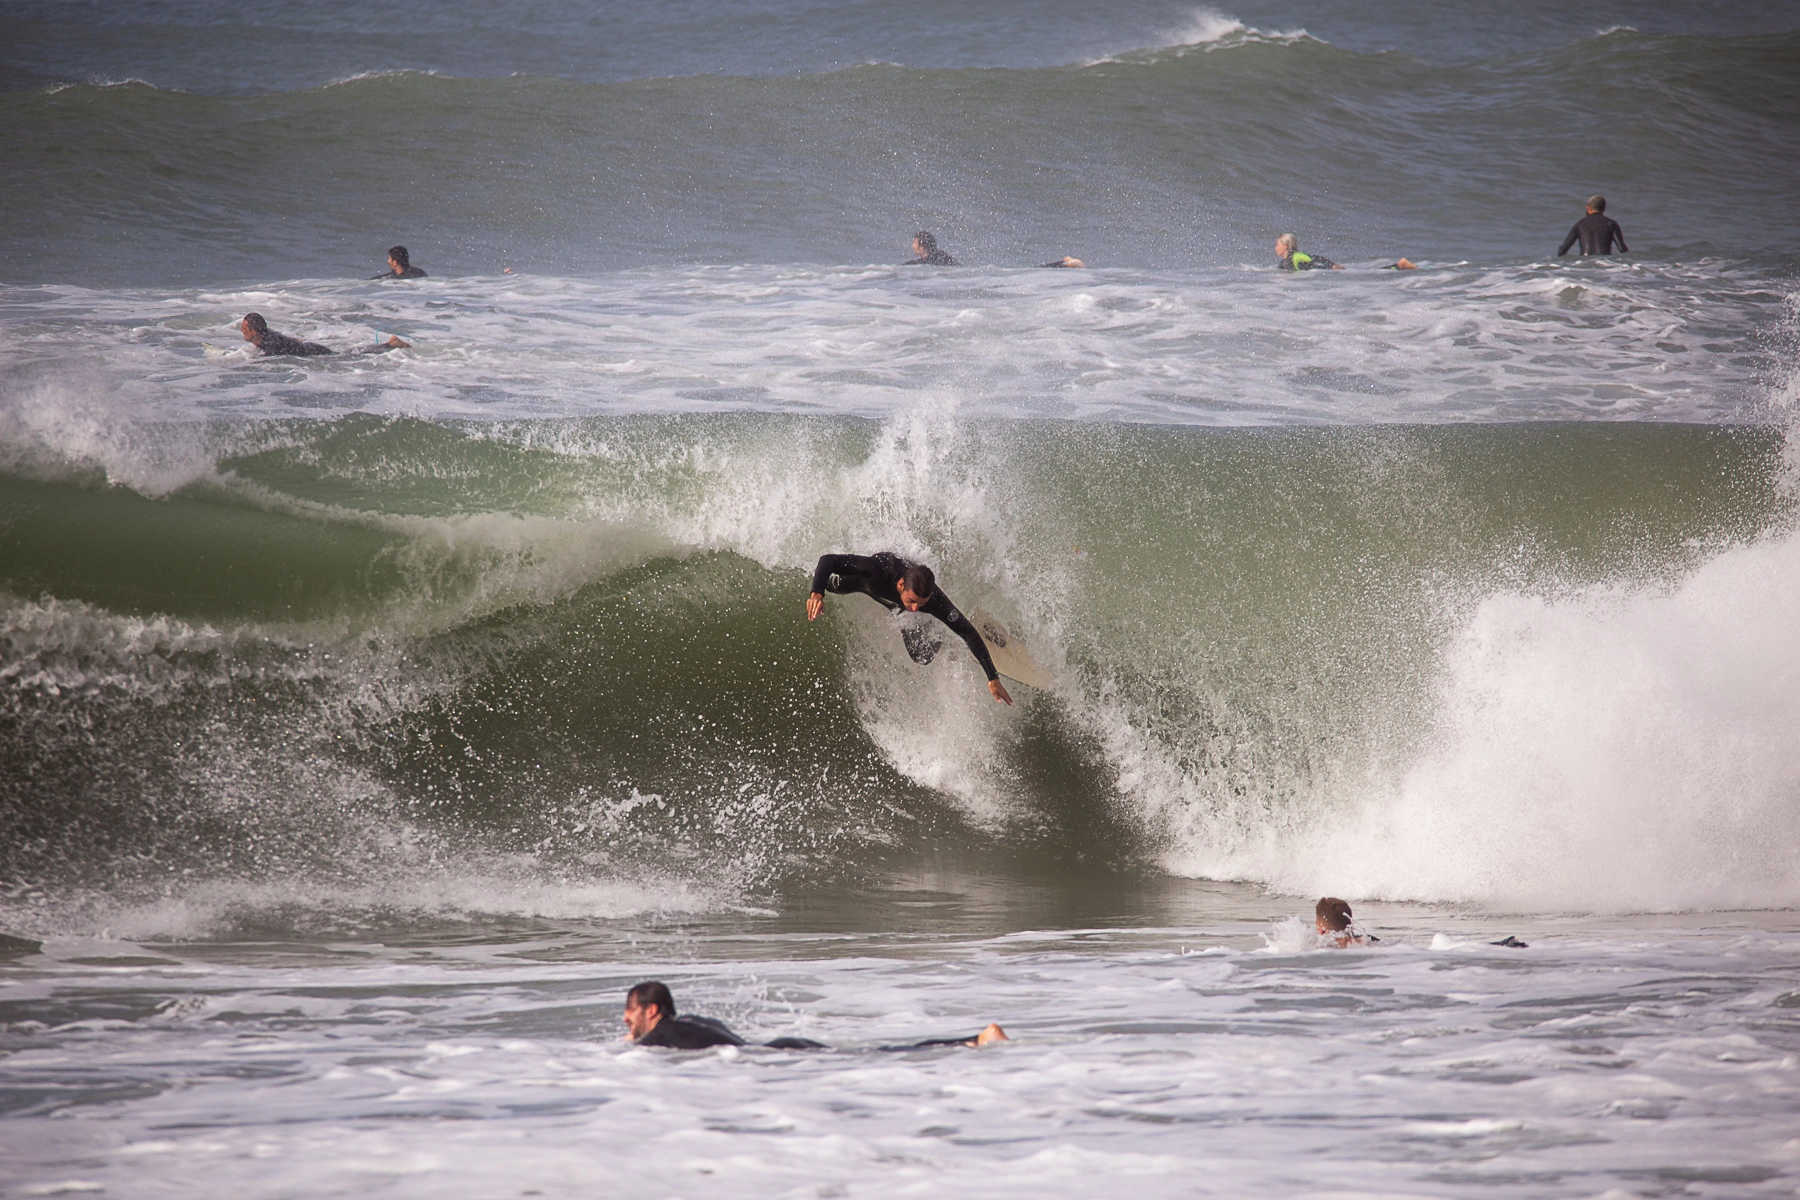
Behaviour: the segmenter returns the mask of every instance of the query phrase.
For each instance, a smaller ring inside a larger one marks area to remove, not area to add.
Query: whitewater
[[[1799,255],[1800,24],[1769,5],[1242,4],[805,4],[768,0],[676,6],[119,4],[79,12],[42,0],[0,2],[0,549],[0,1195],[1077,1196],[1782,1196],[1800,1189],[1800,799]],[[818,554],[885,549],[931,563],[956,604],[997,615],[1055,679],[998,706],[959,643],[916,665],[883,609],[850,595],[806,622],[807,579]],[[621,1039],[624,990],[647,978],[756,1043],[798,1035],[830,1049],[654,1051]],[[1634,253],[1559,260],[1555,245],[1599,189]],[[398,334],[404,351],[262,359],[237,329],[244,313],[346,352]],[[1326,950],[1311,925],[1319,896],[1346,897],[1373,943]],[[1271,245],[1286,230],[1345,272],[1279,273]],[[883,1050],[993,1022],[1013,1039],[998,1047]],[[901,267],[917,229],[933,229],[963,266]],[[429,278],[371,280],[398,241]]]

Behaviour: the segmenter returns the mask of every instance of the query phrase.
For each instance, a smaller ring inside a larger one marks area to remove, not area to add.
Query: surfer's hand
[[[808,596],[806,607],[808,621],[816,620],[824,606],[824,595],[819,592],[813,592]]]
[[[1000,680],[996,678],[988,682],[988,687],[990,692],[996,700],[1011,706],[1013,701],[1008,692]]]

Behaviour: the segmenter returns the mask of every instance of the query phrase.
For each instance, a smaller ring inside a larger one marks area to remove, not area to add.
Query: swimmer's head
[[[1315,910],[1317,926],[1320,932],[1342,932],[1348,929],[1353,921],[1351,908],[1346,901],[1333,897],[1324,897],[1319,900]]]
[[[934,235],[930,231],[921,230],[915,233],[913,243],[915,252],[922,256],[927,256],[938,251],[938,245]]]
[[[631,1037],[635,1039],[641,1038],[663,1019],[675,1017],[675,1005],[667,985],[660,981],[646,981],[633,986],[627,993],[623,1018]]]
[[[260,344],[261,337],[268,332],[268,326],[263,316],[255,312],[249,312],[242,320],[239,327],[245,341]]]
[[[390,248],[388,255],[390,262],[396,264],[400,270],[404,270],[410,266],[409,253],[406,247],[402,245],[397,245]]]
[[[903,606],[913,611],[931,600],[936,593],[935,576],[931,569],[923,564],[908,565],[902,576],[898,589]]]
[[[1599,194],[1595,194],[1586,200],[1586,207],[1590,212],[1599,213],[1604,213],[1606,206],[1606,200],[1604,196]]]
[[[1294,252],[1298,248],[1297,237],[1292,233],[1283,233],[1278,236],[1275,245],[1277,255],[1284,257]]]

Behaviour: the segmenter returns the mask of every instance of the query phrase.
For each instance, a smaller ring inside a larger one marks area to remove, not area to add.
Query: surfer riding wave
[[[1000,679],[988,647],[975,627],[937,586],[933,570],[922,564],[910,563],[891,552],[883,551],[873,555],[829,554],[820,557],[815,567],[807,608],[808,621],[816,620],[824,608],[824,594],[865,594],[892,611],[922,612],[937,619],[964,641],[987,675],[989,691],[997,701],[1010,705],[1014,702]],[[908,637],[908,649],[915,661],[929,662],[936,647],[926,647]]]

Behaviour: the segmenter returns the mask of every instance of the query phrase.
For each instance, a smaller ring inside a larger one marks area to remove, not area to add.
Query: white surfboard
[[[1031,657],[1023,638],[982,609],[969,610],[969,617],[986,644],[995,667],[1002,675],[1019,683],[1038,689],[1048,689],[1054,685],[1054,678]]]

